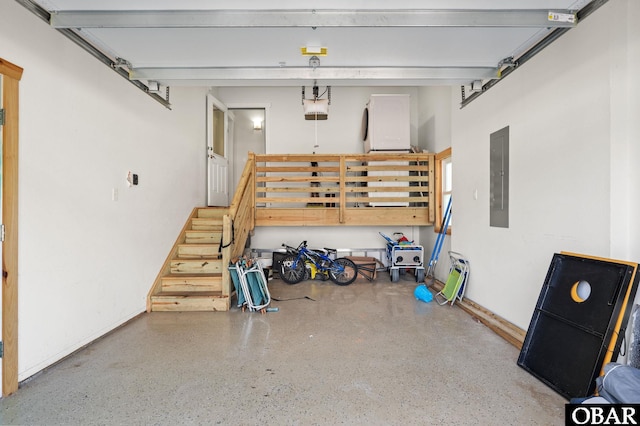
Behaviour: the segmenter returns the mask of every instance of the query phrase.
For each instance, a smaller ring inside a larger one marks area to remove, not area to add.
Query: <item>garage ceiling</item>
[[[284,0],[267,2],[259,0],[136,0],[16,0],[142,88],[157,81],[162,86],[283,86],[318,85],[381,86],[471,85],[473,81],[485,83],[498,79],[540,42],[575,27],[582,18],[607,0],[395,0],[391,10],[386,0],[334,0],[314,1]],[[326,56],[317,55],[319,64],[300,52],[304,46],[314,53],[319,48],[326,48]]]

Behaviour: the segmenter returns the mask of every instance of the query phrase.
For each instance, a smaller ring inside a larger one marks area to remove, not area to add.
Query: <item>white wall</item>
[[[640,176],[637,165],[637,160],[640,156],[640,122],[638,118],[640,110],[640,83],[638,79],[638,70],[640,70],[640,29],[637,24],[637,20],[640,15],[640,4],[636,1],[625,1],[615,5],[614,11],[627,19],[620,24],[611,26],[608,35],[611,46],[609,54],[611,63],[611,71],[609,75],[611,90],[611,196],[610,202],[612,219],[611,228],[611,243],[612,257],[640,260],[640,230],[635,213],[639,211],[640,203],[636,195],[640,186]]]
[[[454,168],[455,231],[452,237],[452,248],[467,255],[471,262],[471,278],[467,296],[522,328],[527,328],[553,253],[567,251],[634,261],[640,260],[637,227],[633,212],[637,211],[638,175],[629,161],[637,160],[638,104],[637,77],[640,73],[638,65],[638,30],[633,28],[640,15],[634,2],[610,2],[499,84],[462,110],[458,109],[460,98],[459,88],[452,89],[452,141]],[[489,135],[506,126],[510,126],[510,216],[508,229],[489,227]],[[479,195],[476,201],[472,195],[476,189]]]
[[[637,78],[640,67],[640,27],[636,24],[640,14],[640,3],[636,1],[626,1],[616,5],[612,12],[617,16],[626,16],[625,24],[613,26],[610,30],[611,50],[611,71],[610,75],[611,93],[611,194],[610,202],[611,214],[611,257],[640,263],[640,229],[637,218],[637,213],[640,209],[640,200],[636,195],[640,190],[640,173],[636,163],[640,157],[640,107],[640,83]],[[631,341],[631,329],[627,329],[627,341]],[[640,292],[638,292],[634,303],[640,303]],[[626,360],[626,354],[617,361]]]
[[[429,152],[438,153],[451,147],[451,121],[452,109],[451,88],[444,86],[440,87],[423,87],[419,89],[418,111],[419,115],[419,146]],[[435,271],[435,277],[442,282],[446,281],[451,263],[448,257],[448,252],[451,248],[451,235],[446,235],[442,244]],[[438,234],[434,232],[434,226],[419,228],[420,239],[425,251],[425,263],[428,267],[430,258],[433,253],[435,242]]]
[[[205,88],[175,89],[171,91],[172,112],[166,109],[52,29],[14,1],[0,4],[0,56],[25,69],[20,85],[19,268],[19,379],[22,380],[145,310],[146,295],[192,207],[205,203]],[[124,182],[128,170],[139,174],[140,186],[128,188]],[[114,187],[118,192],[118,201],[111,201]]]
[[[305,120],[301,102],[301,87],[280,87],[254,88],[222,87],[216,89],[216,97],[226,104],[261,105],[270,104],[268,120],[266,124],[267,153],[360,153],[364,151],[361,133],[363,111],[370,95],[374,93],[407,93],[411,95],[411,144],[418,145],[418,93],[417,88],[389,87],[333,87],[328,120],[315,122]],[[364,226],[347,228],[329,227],[307,227],[303,229],[288,227],[267,228],[261,227],[257,228],[251,242],[251,247],[262,249],[279,248],[283,242],[295,245],[305,238],[313,247],[358,248],[385,248],[385,241],[377,232],[383,232],[389,235],[395,232],[403,232],[409,238],[419,242],[418,228],[408,227],[378,227]],[[307,97],[311,97],[311,87],[306,87]],[[314,148],[317,130],[318,148]],[[320,85],[320,92],[324,91],[324,86]]]

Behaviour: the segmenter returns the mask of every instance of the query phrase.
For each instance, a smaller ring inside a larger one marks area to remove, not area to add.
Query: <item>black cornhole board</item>
[[[554,255],[543,286],[518,359],[518,365],[567,398],[591,396],[595,389],[595,379],[599,376],[611,341],[616,342],[610,360],[617,358],[638,284],[637,265],[564,253]],[[582,302],[574,301],[571,295],[572,287],[579,281],[587,281],[591,289],[591,295]],[[617,323],[622,312],[623,319],[619,329]]]

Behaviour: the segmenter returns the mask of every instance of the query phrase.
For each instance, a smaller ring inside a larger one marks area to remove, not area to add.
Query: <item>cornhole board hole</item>
[[[624,335],[627,323],[638,286],[637,264],[568,253],[554,254],[530,323],[517,364],[568,399],[593,395],[595,388],[595,380],[600,374],[605,364],[617,358]]]

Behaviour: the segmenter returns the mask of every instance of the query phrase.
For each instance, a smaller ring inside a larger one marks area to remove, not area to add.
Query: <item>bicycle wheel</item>
[[[348,259],[344,258],[338,258],[332,262],[332,264],[328,271],[329,277],[333,282],[339,285],[348,285],[352,283],[357,277],[357,265],[352,261]]]
[[[306,268],[302,259],[298,260],[296,255],[286,255],[282,260],[281,265],[280,276],[283,281],[288,284],[296,284],[302,281],[305,276]]]

